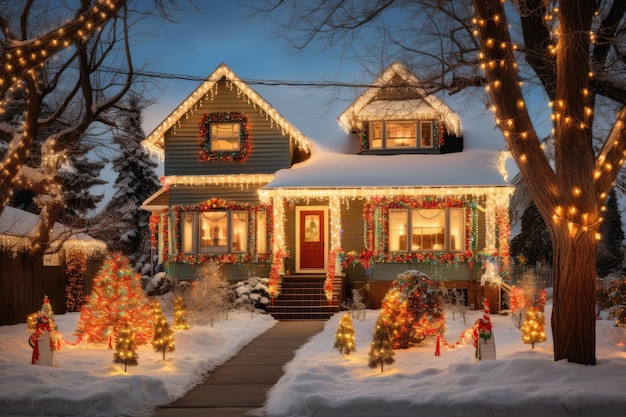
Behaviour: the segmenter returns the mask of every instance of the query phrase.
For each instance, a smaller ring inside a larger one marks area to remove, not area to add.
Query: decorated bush
[[[602,302],[601,306],[604,309],[609,309],[608,319],[615,320],[616,326],[622,327],[626,327],[626,277],[622,276],[622,277],[604,280],[602,287],[599,284],[597,293],[604,292],[606,295],[604,300],[598,293],[597,296],[598,303]]]
[[[382,302],[381,317],[384,324],[388,327],[392,340],[393,349],[404,349],[417,344],[428,338],[434,338],[439,334],[445,332],[444,302],[442,292],[438,290],[436,283],[425,274],[412,269],[397,276],[384,298]]]

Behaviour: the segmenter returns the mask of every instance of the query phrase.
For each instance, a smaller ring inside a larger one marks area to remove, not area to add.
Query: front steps
[[[339,302],[334,296],[332,301],[328,300],[325,295],[324,290],[325,275],[314,275],[296,275],[286,276],[282,278],[282,286],[280,296],[274,300],[274,305],[267,306],[267,312],[272,315],[275,319],[282,321],[291,320],[326,320],[339,311]]]

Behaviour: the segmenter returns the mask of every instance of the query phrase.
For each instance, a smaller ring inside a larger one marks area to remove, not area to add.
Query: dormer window
[[[378,121],[369,123],[369,149],[391,149],[395,150],[410,149],[433,149],[434,145],[433,136],[433,121]]]

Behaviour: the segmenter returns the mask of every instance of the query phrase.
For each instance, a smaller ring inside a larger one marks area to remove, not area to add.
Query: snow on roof
[[[36,226],[39,220],[39,216],[13,207],[7,206],[0,217],[0,248],[10,249],[15,252],[28,249],[31,244],[30,236],[32,237]],[[84,233],[77,233],[69,227],[55,222],[51,237],[52,246],[55,250],[60,244],[64,249],[71,250],[78,250],[90,255],[101,254],[106,252],[107,248],[105,243],[90,236]]]
[[[349,155],[319,149],[315,149],[310,159],[291,168],[278,171],[273,180],[264,189],[281,188],[341,188],[364,187],[462,187],[507,186],[511,185],[503,178],[498,165],[499,151],[484,149],[471,149],[456,153],[444,154],[368,155]]]
[[[261,110],[266,115],[273,120],[277,128],[294,140],[304,150],[309,150],[309,139],[283,117],[280,113],[236,75],[227,65],[222,63],[209,76],[206,80],[202,83],[155,128],[141,144],[153,154],[163,159],[164,155],[164,137],[167,131],[173,128],[189,111],[193,111],[200,101],[207,98],[215,84],[224,77],[234,84],[243,101],[251,102]]]

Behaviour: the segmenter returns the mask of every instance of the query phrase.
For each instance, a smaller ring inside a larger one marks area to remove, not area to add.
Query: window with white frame
[[[184,253],[233,253],[246,252],[248,248],[248,211],[215,210],[214,211],[192,212],[186,212],[182,214],[181,223],[181,248]]]
[[[407,121],[375,121],[369,123],[369,149],[432,149],[434,146],[433,133],[433,122],[428,120],[424,121],[418,121],[411,120]]]
[[[388,243],[390,252],[453,251],[465,251],[466,219],[466,208],[450,207],[452,208],[402,208],[388,209]]]
[[[210,136],[210,145],[211,151],[230,151],[234,150],[236,151],[240,150],[240,123],[223,123],[211,123]]]

